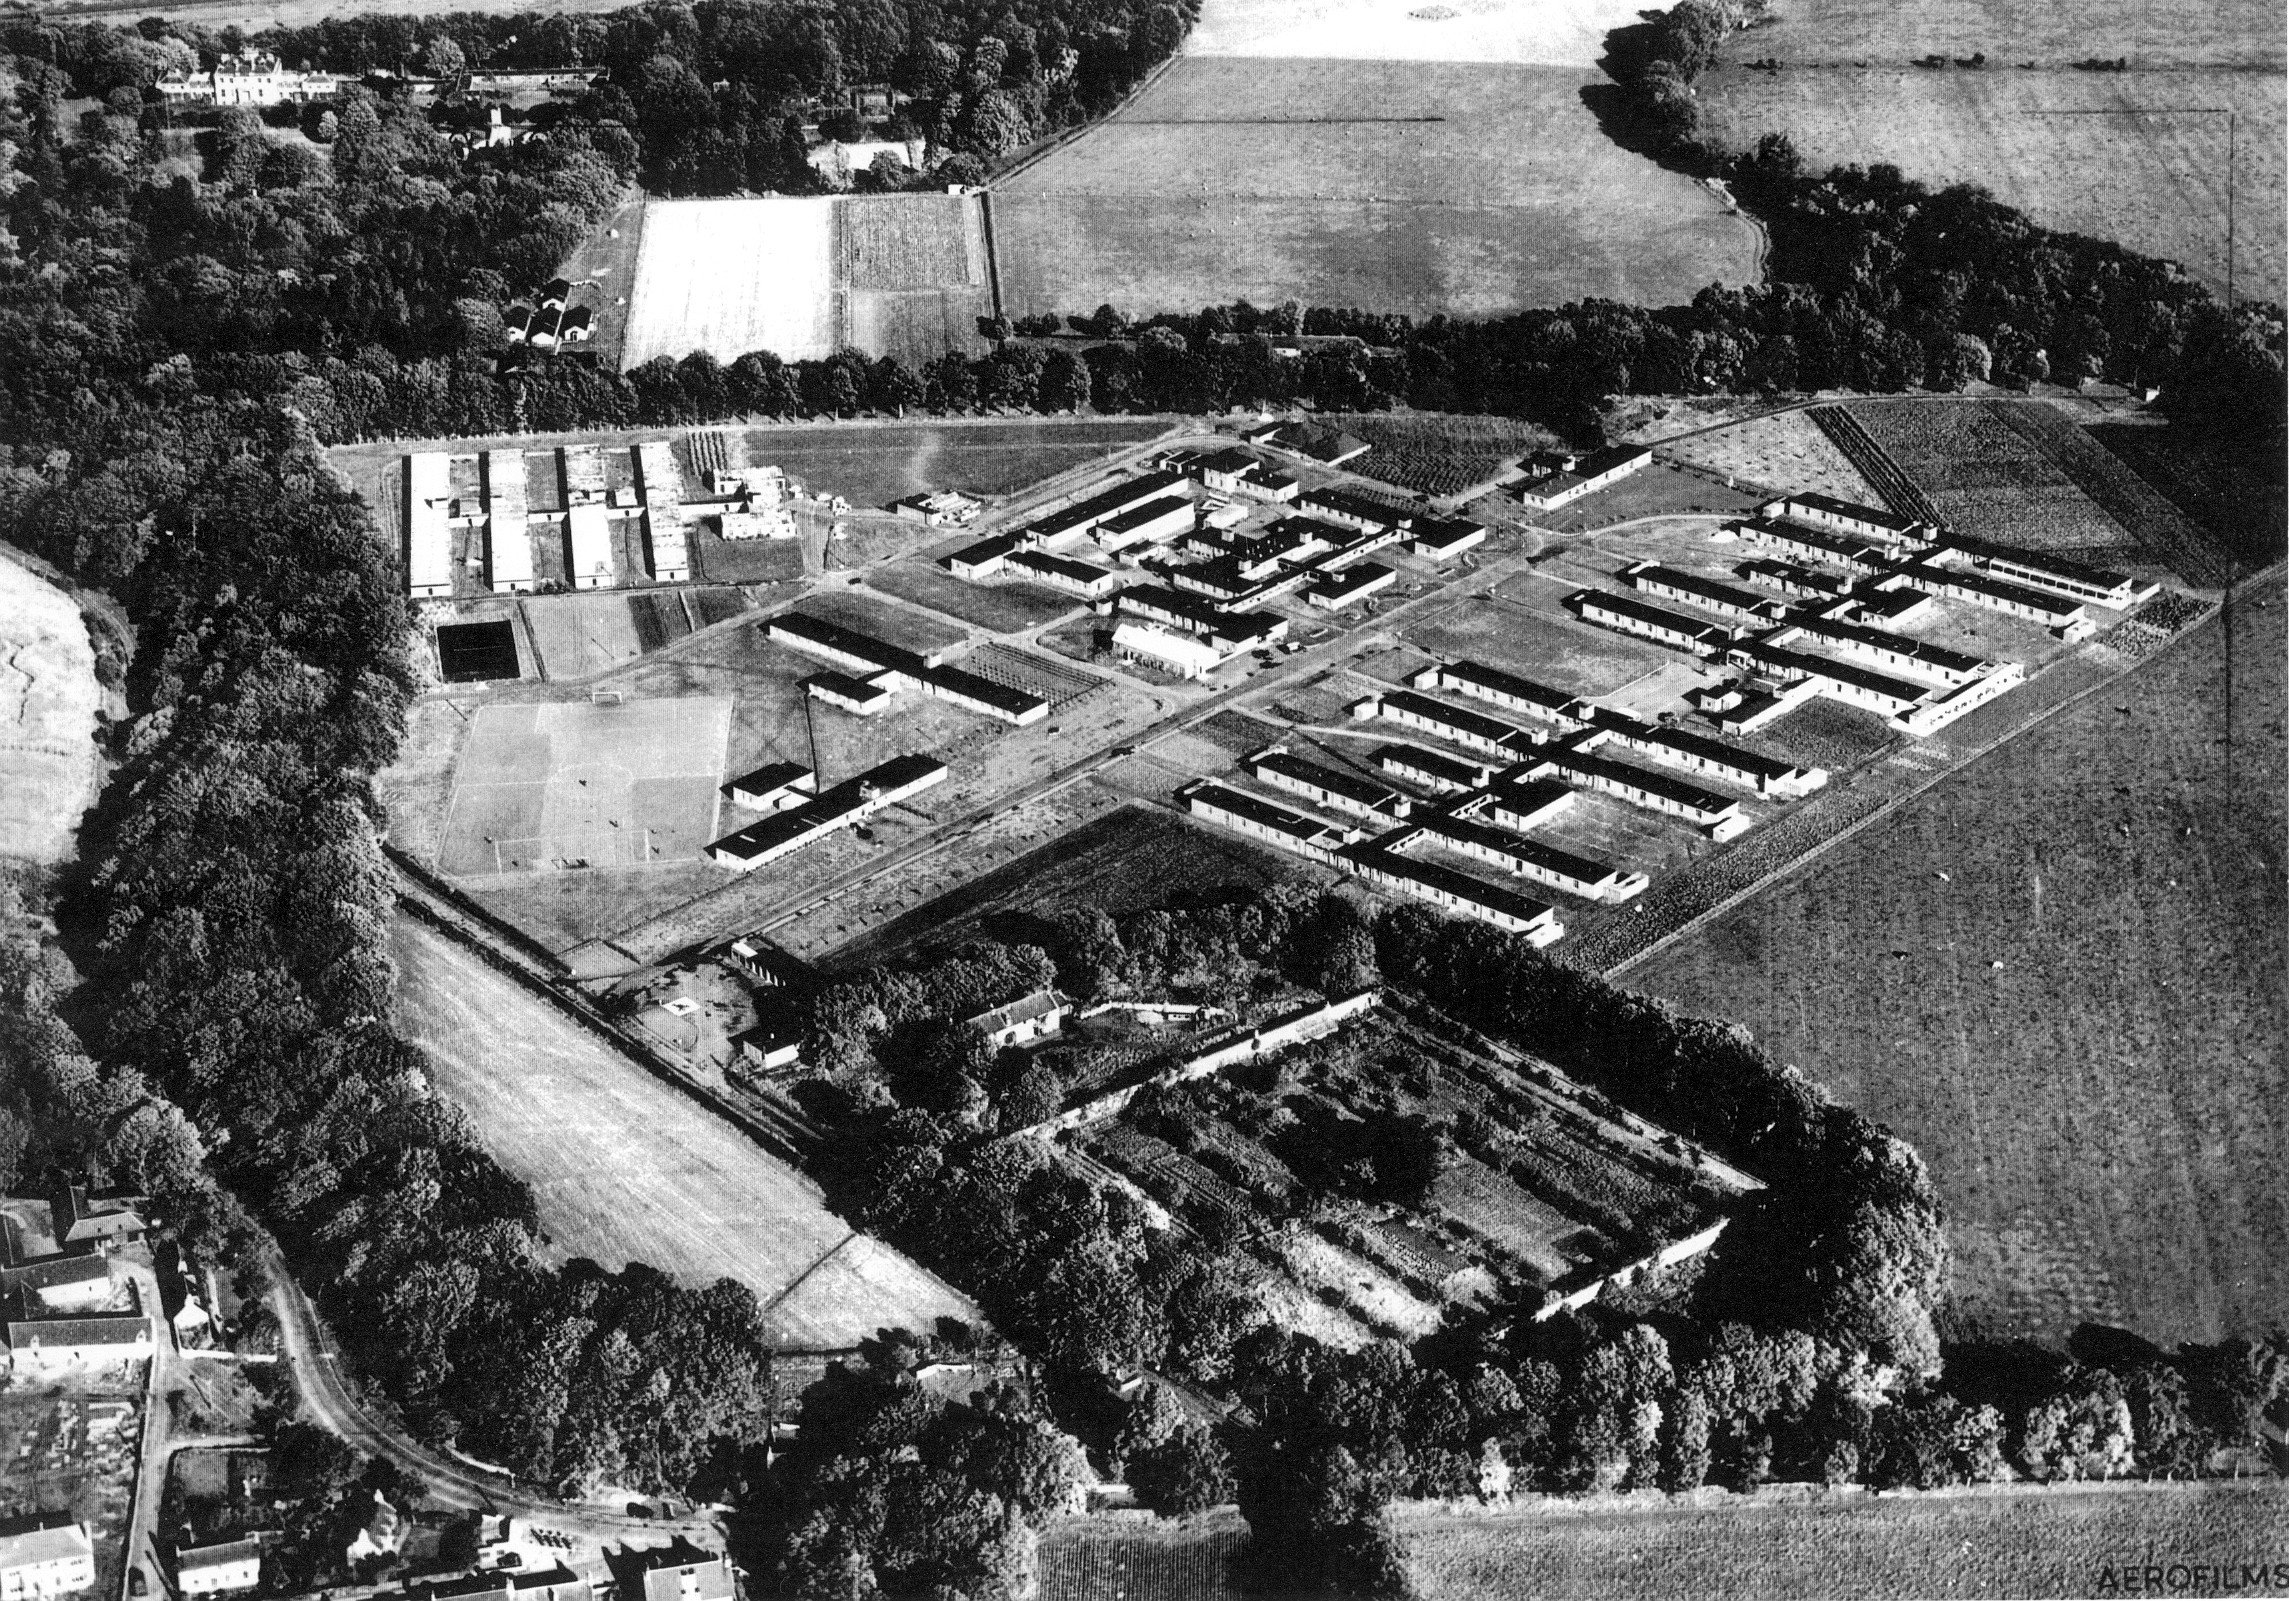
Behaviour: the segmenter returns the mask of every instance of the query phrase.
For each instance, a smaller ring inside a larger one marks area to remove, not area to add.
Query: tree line
[[[647,1268],[543,1263],[533,1197],[486,1154],[464,1116],[434,1091],[423,1054],[392,1029],[391,877],[376,845],[381,823],[371,777],[397,750],[411,692],[407,617],[393,554],[299,418],[275,408],[191,407],[143,415],[134,449],[50,460],[0,486],[0,530],[53,550],[85,538],[141,636],[126,688],[136,715],[109,731],[113,778],[82,836],[84,877],[61,897],[58,916],[81,981],[59,998],[50,968],[33,964],[19,981],[27,1047],[9,1088],[49,1132],[43,1159],[139,1187],[200,1247],[245,1263],[274,1235],[360,1366],[414,1431],[568,1492],[607,1483],[682,1492],[724,1484],[765,1411],[763,1329],[752,1291],[729,1281],[688,1289]]]

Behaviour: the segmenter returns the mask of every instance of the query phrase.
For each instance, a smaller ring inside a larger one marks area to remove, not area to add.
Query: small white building
[[[751,810],[775,812],[801,804],[817,795],[816,776],[810,768],[791,762],[779,762],[766,765],[733,780],[725,786],[725,793],[736,803]]]
[[[1516,491],[1522,503],[1533,510],[1553,511],[1608,486],[1648,465],[1653,459],[1650,448],[1625,444],[1583,456],[1565,456],[1554,468],[1520,485]]]
[[[1059,1033],[1073,1006],[1071,1000],[1053,989],[1041,989],[966,1020],[967,1025],[977,1029],[996,1047],[1006,1047],[1028,1042]]]
[[[1204,639],[1144,623],[1122,622],[1115,627],[1112,643],[1115,653],[1123,659],[1142,662],[1190,678],[1202,678],[1230,658]]]

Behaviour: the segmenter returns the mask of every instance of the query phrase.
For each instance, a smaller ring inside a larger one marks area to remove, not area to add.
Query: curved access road
[[[639,1536],[685,1535],[709,1544],[721,1543],[717,1523],[707,1518],[664,1519],[638,1518],[542,1496],[506,1477],[458,1460],[402,1434],[367,1411],[342,1378],[339,1351],[280,1256],[273,1252],[269,1260],[273,1286],[269,1298],[280,1328],[283,1358],[291,1365],[304,1404],[312,1420],[356,1448],[423,1479],[433,1500],[451,1508],[514,1515],[603,1542]]]

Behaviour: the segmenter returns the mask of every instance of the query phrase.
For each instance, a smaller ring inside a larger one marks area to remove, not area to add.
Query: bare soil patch
[[[13,856],[43,863],[64,860],[73,853],[80,817],[93,798],[99,765],[94,740],[103,693],[95,674],[93,645],[76,601],[16,561],[0,555],[0,857]]]

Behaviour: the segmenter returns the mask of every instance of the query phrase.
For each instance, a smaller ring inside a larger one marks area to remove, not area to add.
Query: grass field
[[[2281,1529],[2289,1518],[2289,1493],[2279,1483],[2210,1485],[1868,1498],[1600,1511],[1562,1507],[1492,1518],[1410,1513],[1397,1520],[1411,1571],[1426,1601],[1496,1596],[1587,1598],[1648,1596],[1849,1598],[2102,1596],[2126,1594],[2279,1594],[2270,1576],[2244,1586],[2238,1564],[2270,1565],[2282,1559]],[[2229,1582],[2193,1584],[2184,1568],[2171,1588],[2172,1566],[2228,1564]]]
[[[1537,1502],[1505,1515],[1456,1515],[1432,1506],[1402,1505],[1395,1522],[1424,1601],[1531,1596],[1586,1601],[1645,1597],[1870,1598],[2280,1593],[2271,1580],[2243,1584],[2239,1565],[2281,1561],[2280,1529],[2289,1518],[2289,1493],[2278,1482],[2198,1486],[2065,1488],[2055,1491],[1798,1499],[1783,1491],[1758,1501],[1712,1496],[1707,1505]],[[1185,1526],[1082,1518],[1052,1527],[1041,1543],[1041,1601],[1242,1601],[1237,1567],[1247,1536],[1244,1522],[1227,1510]],[[2228,1582],[2168,1588],[2172,1564],[2225,1566]],[[2124,1579],[2126,1567],[2140,1569],[2135,1592]],[[2156,1582],[2142,1579],[2150,1564],[2162,1569]]]
[[[1420,650],[1450,659],[1475,660],[1572,693],[1603,696],[1675,659],[1673,653],[1536,613],[1493,594],[1472,595],[1405,627],[1402,638]]]
[[[89,631],[73,598],[15,561],[0,555],[0,855],[50,863],[70,857],[83,810],[93,801],[97,778],[96,721],[102,698]]]
[[[1580,98],[1584,87],[1604,80],[1588,67],[1495,65],[1469,60],[1316,60],[1186,54],[1123,112],[995,188],[993,214],[1004,303],[1010,313],[1087,311],[1106,301],[1138,315],[1239,299],[1479,316],[1593,295],[1656,304],[1680,303],[1713,281],[1744,283],[1756,276],[1756,233],[1706,190],[1612,144]]]
[[[547,871],[562,866],[630,867],[695,858],[715,836],[732,703],[728,699],[637,700],[615,706],[577,703],[487,705],[478,711],[456,770],[439,859],[440,870],[459,877]]]
[[[1161,433],[1167,425],[1146,419],[1089,419],[1084,421],[962,422],[750,430],[745,437],[749,461],[780,466],[814,492],[841,494],[854,505],[881,506],[915,492],[952,488],[983,495],[1003,495]]]
[[[977,584],[955,577],[929,559],[913,558],[870,570],[865,577],[868,586],[998,633],[1019,631],[1055,620],[1074,610],[1080,603],[1073,597],[1036,585],[1024,583]]]
[[[620,202],[558,266],[559,275],[581,288],[572,301],[594,312],[589,350],[600,365],[619,367],[628,324],[629,309],[636,279],[648,200],[640,189],[632,185]],[[547,498],[528,501],[533,508],[557,504],[556,486],[551,482]]]
[[[1906,7],[1865,0],[1780,0],[1776,22],[1733,39],[1725,62],[1700,79],[1703,136],[1743,149],[1769,130],[1787,132],[1813,166],[1888,161],[1925,183],[1977,183],[2046,226],[2114,239],[2134,249],[2178,261],[2214,288],[2224,284],[2227,119],[2192,108],[2238,110],[2239,287],[2276,300],[2284,295],[2284,87],[2282,15],[2262,0],[2120,6],[2097,0],[2052,0],[2038,7],[2009,0],[1956,0]],[[1966,59],[1976,51],[1991,57],[1985,70],[1914,68],[1927,53]],[[2071,65],[2092,56],[2129,59],[2127,73],[2088,73]],[[1783,63],[1778,72],[1751,70],[1741,63],[1769,58]]]
[[[975,319],[991,311],[984,232],[976,203],[962,196],[921,195],[657,200],[647,204],[619,359],[623,371],[659,355],[678,357],[703,348],[727,363],[750,351],[769,350],[788,360],[821,358],[847,345],[917,365],[950,349],[982,349]]]
[[[544,1228],[561,1256],[588,1256],[612,1268],[639,1259],[695,1285],[729,1275],[756,1291],[773,1344],[792,1349],[846,1349],[885,1325],[925,1330],[940,1316],[975,1319],[975,1307],[932,1274],[852,1229],[827,1208],[816,1186],[725,1122],[626,1059],[563,1014],[432,929],[401,917],[392,943],[399,970],[397,1025],[428,1053],[440,1091],[469,1114],[488,1149],[535,1193]]]
[[[1568,534],[1585,533],[1640,518],[1666,516],[1737,515],[1754,509],[1761,497],[1746,487],[1731,488],[1677,468],[1659,464],[1643,468],[1610,487],[1592,493],[1556,511],[1528,513],[1535,527]]]
[[[1069,907],[1100,906],[1117,915],[1155,905],[1188,890],[1265,885],[1291,876],[1291,861],[1248,845],[1229,833],[1196,827],[1165,809],[1124,806],[1076,828],[993,871],[950,889],[948,894],[883,925],[832,955],[835,968],[875,961],[918,944],[944,945],[1012,929]]]
[[[805,539],[725,540],[703,526],[686,534],[698,573],[708,580],[737,584],[793,582],[801,579],[806,573]]]
[[[1915,1143],[1930,1164],[1951,1219],[1961,1326],[2059,1340],[2085,1319],[2123,1325],[2165,1343],[2256,1331],[2289,1317],[2289,1212],[2277,1177],[2289,1152],[2283,945],[2283,587],[2276,581],[2235,605],[2231,789],[2225,783],[2225,629],[2214,620],[2129,675],[1976,762],[1803,873],[1769,888],[1631,974],[1629,985],[1749,1026],[1779,1054]]]

